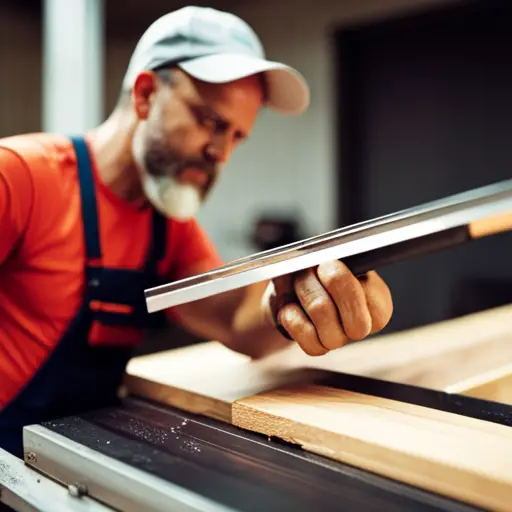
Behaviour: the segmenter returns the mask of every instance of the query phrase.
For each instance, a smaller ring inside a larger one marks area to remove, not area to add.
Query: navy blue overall
[[[152,236],[144,268],[135,271],[104,268],[101,264],[101,252],[94,180],[88,151],[83,138],[73,136],[72,141],[77,155],[87,259],[86,270],[86,284],[82,305],[64,335],[47,360],[20,393],[0,411],[0,447],[19,457],[23,458],[22,435],[23,426],[74,414],[118,403],[117,390],[122,381],[126,364],[133,350],[121,340],[116,346],[91,345],[89,335],[94,324],[98,323],[118,329],[140,333],[142,329],[154,323],[154,316],[147,313],[144,297],[144,289],[161,284],[157,274],[157,263],[165,255],[166,239],[166,220],[155,211],[152,222]],[[119,309],[103,308],[97,309],[90,307],[93,301],[97,303],[121,305]]]

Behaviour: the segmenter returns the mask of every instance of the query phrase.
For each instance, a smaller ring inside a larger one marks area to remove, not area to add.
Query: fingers
[[[275,297],[275,301],[273,306],[277,312],[277,321],[286,331],[292,339],[296,341],[307,354],[315,356],[324,354],[328,351],[322,345],[318,337],[316,330],[307,315],[301,307],[299,300],[296,294],[296,275],[286,275],[274,279]]]
[[[343,346],[348,340],[343,328],[338,308],[332,299],[329,293],[319,280],[314,269],[309,269],[298,274],[295,279],[295,292],[306,314],[315,330],[320,343],[328,350],[332,350]]]
[[[294,282],[294,278],[293,274],[288,274],[275,278],[273,281],[275,293],[275,301],[274,308],[278,311],[282,308],[287,304],[296,300],[293,282]]]
[[[332,298],[338,309],[346,336],[352,340],[361,340],[371,333],[373,320],[367,304],[364,283],[368,289],[368,280],[362,282],[356,278],[348,268],[341,262],[336,260],[320,265],[317,270],[317,274],[320,282]]]
[[[313,356],[318,356],[323,355],[329,351],[325,348],[320,341],[315,327],[299,304],[298,303],[285,305],[279,312],[278,317],[279,322],[299,345],[306,354]]]
[[[393,305],[390,291],[383,279],[374,271],[368,272],[364,279],[359,279],[341,262],[336,260],[305,271],[275,279],[277,320],[308,355],[322,355],[331,350],[339,348],[352,340],[360,340],[383,329],[388,323],[392,315]]]
[[[372,320],[371,334],[378,332],[385,328],[391,319],[393,311],[393,303],[391,293],[385,281],[374,271],[367,273],[367,279],[360,283],[365,293],[367,306]]]

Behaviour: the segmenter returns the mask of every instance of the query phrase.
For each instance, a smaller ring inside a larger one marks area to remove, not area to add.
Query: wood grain
[[[249,357],[234,352],[217,342],[209,342],[193,346],[139,357],[129,363],[125,380],[125,385],[129,393],[183,409],[193,413],[201,414],[227,422],[231,422],[231,405],[236,399],[272,389],[288,383],[309,382],[316,370],[297,366],[294,358],[281,360],[277,356],[254,363]]]
[[[401,402],[319,386],[289,386],[281,389],[235,401],[232,408],[232,421],[234,425],[269,436],[275,436],[301,446],[306,450],[434,492],[486,508],[499,511],[511,510],[512,482],[512,428]]]
[[[257,361],[232,351],[215,341],[134,358],[127,367],[125,383],[127,392],[186,410],[226,421],[231,421],[231,404],[237,399],[274,389],[289,383],[307,383],[324,370],[355,374],[442,390],[459,386],[459,391],[474,378],[493,371],[512,359],[512,304],[486,311],[402,332],[378,336],[348,346],[320,357],[309,357],[294,344],[281,352]]]

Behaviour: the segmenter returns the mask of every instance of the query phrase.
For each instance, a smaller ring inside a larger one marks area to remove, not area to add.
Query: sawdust
[[[184,440],[180,446],[180,449],[188,453],[194,454],[195,453],[200,453],[201,451],[200,445],[195,441],[187,439],[188,440]]]
[[[23,477],[19,474],[17,470],[8,463],[4,461],[0,460],[0,484],[5,486],[11,488],[18,486],[24,482]]]

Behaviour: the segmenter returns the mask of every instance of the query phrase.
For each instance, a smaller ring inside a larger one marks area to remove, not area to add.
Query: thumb
[[[298,299],[294,290],[294,274],[287,274],[273,279],[272,282],[274,288],[274,292],[270,298],[270,307],[275,323],[279,325],[279,313],[282,308],[288,304],[293,303],[298,303]]]

